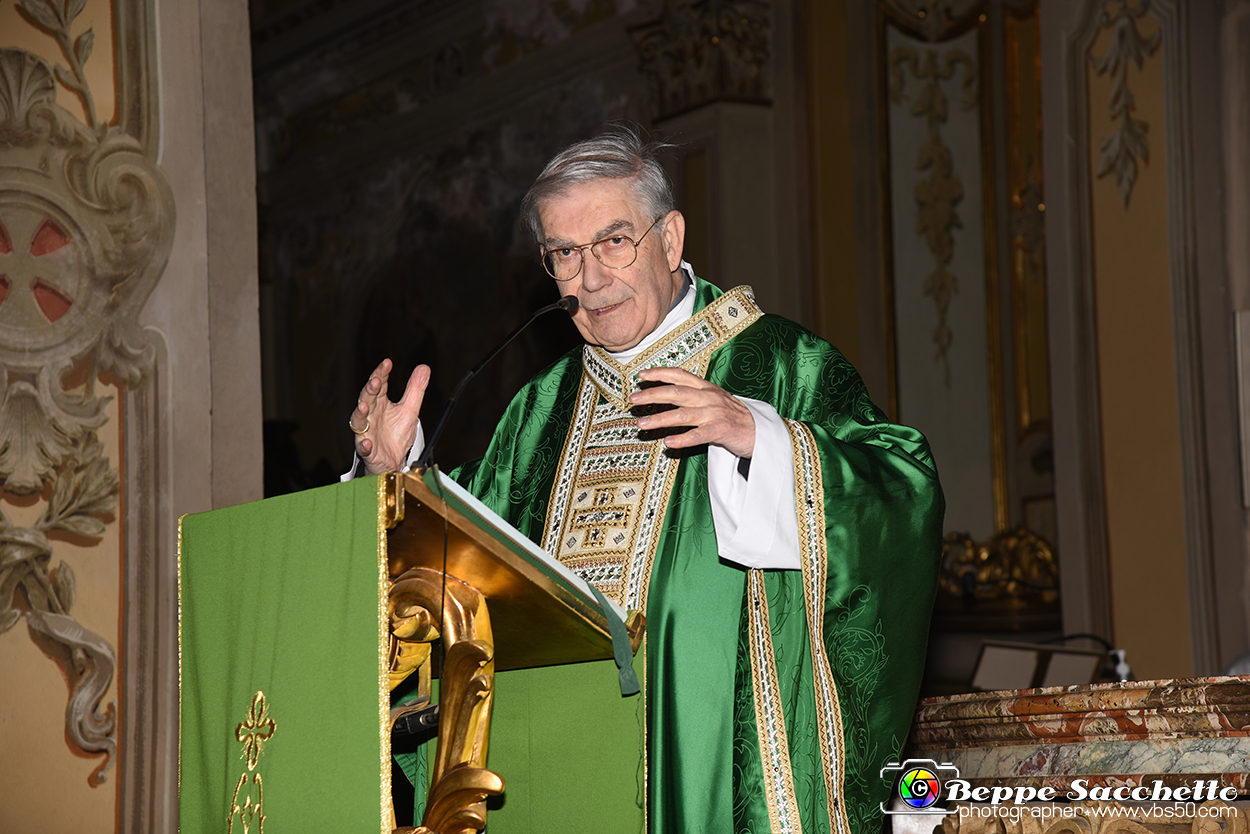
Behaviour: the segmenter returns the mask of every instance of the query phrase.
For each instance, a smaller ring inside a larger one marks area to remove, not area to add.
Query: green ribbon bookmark
[[[623,622],[618,618],[607,600],[593,584],[587,583],[595,596],[607,620],[613,647],[614,659],[619,671],[619,681],[622,697],[634,695],[640,693],[640,685],[633,667],[633,658],[627,630]]]

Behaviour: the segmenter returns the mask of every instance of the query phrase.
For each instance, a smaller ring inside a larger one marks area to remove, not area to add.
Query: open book
[[[435,468],[424,471],[422,480],[436,495],[440,494],[464,516],[478,523],[482,528],[497,533],[496,538],[519,555],[524,555],[531,559],[534,563],[557,576],[583,596],[589,604],[599,605],[597,595],[587,581],[529,539],[491,510],[456,482]],[[613,600],[605,600],[622,623],[626,617],[624,609]]]

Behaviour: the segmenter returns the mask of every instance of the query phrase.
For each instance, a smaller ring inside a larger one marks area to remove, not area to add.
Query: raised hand
[[[641,380],[668,384],[644,389],[631,395],[629,401],[633,405],[670,404],[675,408],[638,418],[639,430],[648,431],[672,427],[691,426],[690,430],[665,437],[663,443],[670,448],[685,448],[705,444],[721,446],[740,458],[751,458],[755,443],[755,422],[750,410],[739,400],[715,384],[679,368],[659,367],[640,371]]]
[[[402,469],[416,437],[420,410],[431,372],[428,365],[419,365],[412,373],[402,396],[398,402],[391,402],[387,396],[389,376],[393,366],[389,359],[384,359],[373,372],[360,393],[358,403],[349,418],[349,426],[355,435],[356,454],[364,461],[369,475]]]

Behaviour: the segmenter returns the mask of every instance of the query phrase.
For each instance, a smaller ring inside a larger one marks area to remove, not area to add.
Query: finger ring
[[[358,430],[354,426],[350,417],[349,418],[349,427],[353,433],[359,435],[368,432],[369,428],[369,421],[367,417],[366,422],[364,428]]]

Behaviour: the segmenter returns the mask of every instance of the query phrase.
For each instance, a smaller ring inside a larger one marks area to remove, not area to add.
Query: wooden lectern
[[[275,832],[284,830],[393,831],[390,736],[394,722],[428,705],[438,676],[438,747],[428,762],[429,789],[420,826],[399,831],[447,833],[481,830],[491,801],[491,831],[576,830],[614,801],[620,807],[606,815],[625,831],[642,829],[641,716],[638,699],[620,696],[609,617],[616,618],[618,659],[632,660],[643,634],[640,616],[622,629],[620,608],[600,605],[589,587],[448,480],[428,471],[422,475],[390,474],[183,518],[179,539],[180,739],[180,831]],[[391,690],[401,685],[417,697],[392,709]]]

